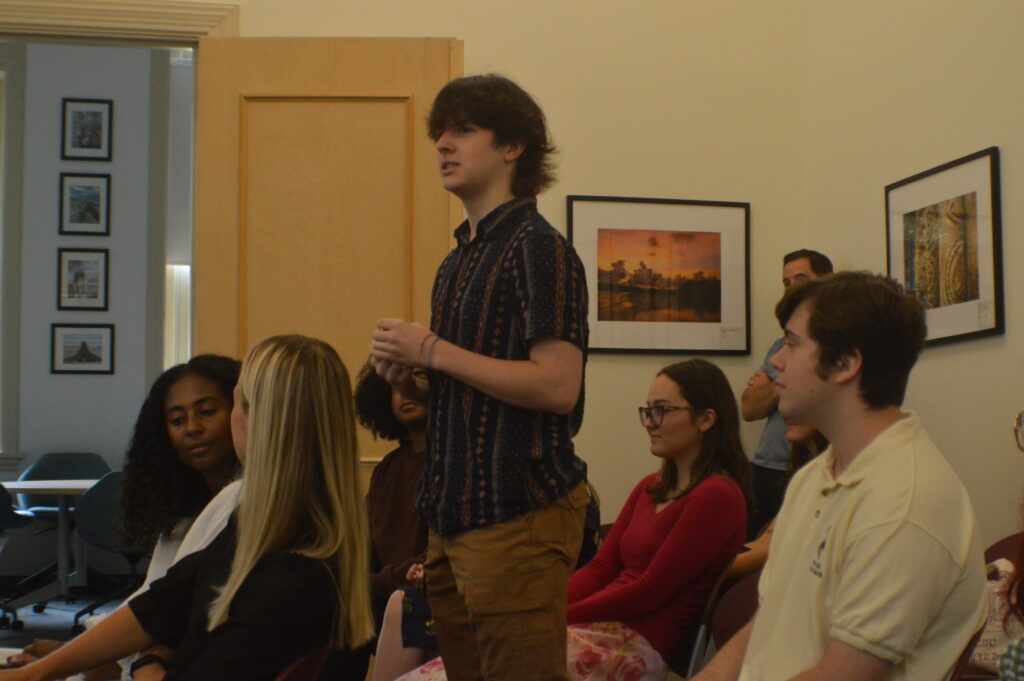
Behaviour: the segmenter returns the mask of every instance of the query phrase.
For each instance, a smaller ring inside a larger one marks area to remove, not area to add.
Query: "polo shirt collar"
[[[903,417],[881,433],[861,451],[843,473],[837,477],[833,476],[835,460],[834,448],[830,446],[822,455],[820,490],[823,494],[830,492],[840,487],[854,487],[866,477],[889,466],[889,453],[900,448],[921,430],[920,420],[915,411],[907,411]]]
[[[503,224],[505,217],[523,206],[536,204],[536,196],[527,196],[513,199],[497,207],[489,213],[478,223],[476,233],[476,240],[485,240],[491,236],[495,228]],[[460,246],[468,245],[470,229],[468,220],[464,220],[455,231],[454,235]]]

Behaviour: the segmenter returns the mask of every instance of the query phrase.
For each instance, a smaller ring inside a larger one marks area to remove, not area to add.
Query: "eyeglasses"
[[[687,406],[683,407],[666,405],[659,405],[651,407],[640,406],[638,409],[639,417],[641,424],[646,427],[648,420],[652,426],[656,428],[662,424],[665,414],[672,411],[681,410],[686,410],[693,411],[692,407]]]
[[[1021,412],[1015,415],[1013,429],[1015,436],[1017,446],[1022,451],[1024,451],[1024,412]]]

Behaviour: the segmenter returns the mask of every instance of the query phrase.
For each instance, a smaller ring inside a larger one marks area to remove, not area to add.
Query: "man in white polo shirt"
[[[843,272],[788,289],[775,312],[785,328],[786,343],[773,359],[780,410],[785,420],[816,427],[833,445],[793,477],[775,527],[768,560],[759,583],[760,607],[752,622],[735,636],[696,679],[703,681],[869,680],[936,681],[948,677],[952,666],[985,617],[985,580],[981,545],[970,500],[959,479],[924,430],[916,414],[900,410],[910,373],[927,335],[922,307],[892,280],[865,273]]]

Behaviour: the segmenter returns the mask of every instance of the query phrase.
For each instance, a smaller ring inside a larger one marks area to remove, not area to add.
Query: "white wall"
[[[113,468],[118,468],[145,388],[145,333],[149,156],[150,50],[135,48],[108,48],[31,44],[27,50],[22,252],[20,444],[28,462],[48,451],[94,451],[105,457]],[[50,373],[50,323],[112,323],[116,326],[114,375],[67,375]],[[59,235],[58,230],[58,178],[61,171],[111,174],[111,228],[109,237]],[[56,310],[57,254],[58,247],[109,248],[109,311],[103,312]],[[60,160],[61,101],[63,97],[113,99],[112,162]]]
[[[453,36],[465,41],[466,73],[498,70],[521,82],[543,105],[561,150],[561,181],[541,199],[541,209],[558,228],[565,228],[564,196],[572,193],[747,201],[752,203],[751,252],[753,355],[718,359],[738,393],[778,331],[770,310],[781,291],[781,255],[795,248],[809,246],[831,254],[839,267],[885,270],[884,185],[994,143],[1002,148],[1007,336],[928,350],[911,380],[908,406],[917,409],[966,484],[978,508],[984,537],[988,542],[1018,528],[1022,457],[1013,447],[1009,425],[1013,412],[1023,407],[1020,343],[1011,340],[1022,332],[1019,275],[1012,266],[1024,253],[1016,228],[1022,175],[1024,94],[1018,83],[1024,59],[1017,34],[1024,6],[1017,0],[864,0],[854,3],[783,0],[775,1],[551,0],[535,6],[512,0],[378,0],[374,3],[330,0],[234,0],[241,8],[241,31],[245,36]],[[614,517],[635,481],[655,467],[634,414],[654,373],[675,356],[593,356],[589,364],[587,417],[577,443],[605,500],[605,519]],[[747,446],[755,445],[759,427],[745,427]]]

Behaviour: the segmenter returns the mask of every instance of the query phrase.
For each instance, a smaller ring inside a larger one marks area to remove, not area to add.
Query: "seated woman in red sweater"
[[[746,499],[749,486],[749,464],[739,439],[737,408],[733,392],[720,368],[699,358],[664,367],[650,387],[646,407],[640,407],[640,418],[650,437],[652,455],[662,460],[661,471],[644,478],[634,489],[593,561],[570,577],[568,586],[569,656],[570,674],[576,678],[607,678],[600,672],[620,667],[625,659],[636,672],[647,672],[643,678],[664,678],[666,658],[677,643],[698,625],[702,609],[716,580],[743,546],[746,528]]]
[[[570,577],[568,585],[568,670],[570,679],[596,681],[664,679],[666,672],[665,658],[679,641],[696,627],[708,595],[718,577],[742,548],[746,533],[746,499],[749,488],[749,463],[739,442],[738,411],[733,393],[722,371],[708,361],[693,359],[671,365],[660,371],[649,389],[646,406],[640,408],[640,418],[650,437],[650,453],[662,460],[661,471],[647,476],[636,486],[594,559]],[[420,681],[444,679],[440,658],[400,678]]]

